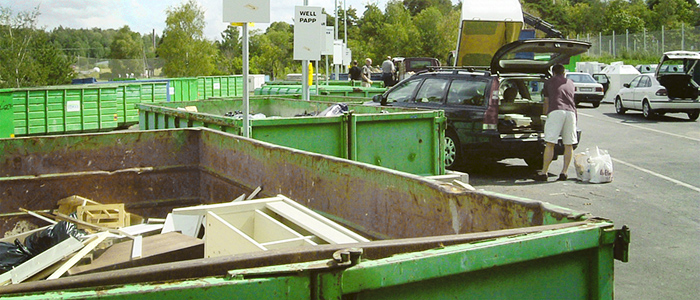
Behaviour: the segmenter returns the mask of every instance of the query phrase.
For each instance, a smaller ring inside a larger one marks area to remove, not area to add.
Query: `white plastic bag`
[[[589,161],[590,156],[588,149],[582,153],[578,153],[574,155],[574,164],[576,172],[577,179],[584,182],[588,182],[590,180],[589,165]]]
[[[613,181],[613,167],[612,160],[610,156],[607,151],[601,150],[597,147],[595,147],[595,151],[592,152],[589,161],[590,183],[605,183]]]
[[[611,182],[613,178],[613,167],[612,160],[607,151],[595,147],[591,152],[588,148],[584,152],[575,154],[574,159],[574,163],[578,179],[584,182],[597,183],[604,183]]]

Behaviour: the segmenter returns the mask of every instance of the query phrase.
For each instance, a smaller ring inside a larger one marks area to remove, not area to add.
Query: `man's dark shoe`
[[[540,181],[542,182],[547,181],[548,177],[547,174],[539,174],[539,173],[535,175],[534,178],[535,181]]]
[[[566,174],[560,174],[557,180],[560,181],[566,181],[568,178]]]

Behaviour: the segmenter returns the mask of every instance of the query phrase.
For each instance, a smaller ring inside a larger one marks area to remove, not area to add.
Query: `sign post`
[[[316,61],[320,60],[322,45],[320,38],[308,38],[311,37],[321,37],[325,26],[325,19],[321,7],[301,6],[295,6],[294,47],[294,60],[302,60],[302,96],[303,100],[309,100],[309,84],[307,79],[309,75],[309,61]]]
[[[250,129],[248,80],[249,74],[249,49],[248,26],[248,22],[266,23],[270,23],[270,0],[223,0],[223,22],[232,23],[242,23],[242,37],[243,41],[242,50],[242,69],[243,73],[242,77],[243,85],[243,136],[247,137],[251,137]]]

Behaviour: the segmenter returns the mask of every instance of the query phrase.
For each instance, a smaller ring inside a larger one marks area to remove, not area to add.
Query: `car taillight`
[[[603,88],[601,87],[596,87],[596,92],[603,92]]]
[[[667,95],[667,90],[664,88],[657,90],[657,92],[655,94],[658,96],[667,96],[668,94]]]

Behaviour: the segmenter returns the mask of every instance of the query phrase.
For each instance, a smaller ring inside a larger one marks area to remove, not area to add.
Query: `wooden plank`
[[[101,232],[96,235],[94,239],[88,240],[86,245],[72,257],[67,261],[57,270],[46,279],[49,280],[56,279],[60,277],[66,272],[83,258],[96,248],[99,244],[112,234],[104,232]]]
[[[142,236],[136,236],[136,237],[133,241],[133,243],[131,257],[133,259],[141,258],[142,254],[142,244],[143,244],[142,240]]]
[[[288,198],[283,195],[277,195],[277,197],[283,200],[287,204],[324,223],[332,227],[346,235],[360,242],[369,242],[370,240],[344,227],[339,224],[304,206]]]
[[[204,257],[204,243],[202,240],[175,232],[168,233],[155,235],[143,238],[142,257],[137,259],[132,259],[133,240],[129,240],[115,244],[109,248],[101,255],[93,260],[91,264],[76,266],[67,271],[70,275],[91,273],[96,272],[120,269],[171,262],[182,261]]]
[[[263,189],[261,188],[263,187],[259,186],[250,194],[251,195],[247,197],[246,200],[251,200],[257,196],[257,194]]]
[[[205,258],[237,254],[242,253],[254,252],[268,250],[244,233],[231,225],[213,212],[209,212],[206,217],[207,223],[206,229],[207,231],[207,237],[205,240]]]
[[[267,204],[268,208],[281,216],[331,244],[353,243],[358,242],[356,239],[352,238],[345,234],[312,216],[301,211],[284,202],[272,202]]]
[[[158,233],[162,231],[164,224],[140,224],[126,227],[120,229],[121,231],[135,236],[140,235],[150,235]]]
[[[281,201],[282,198],[276,197],[257,199],[239,202],[233,202],[221,203],[180,208],[173,209],[173,214],[186,215],[200,215],[204,216],[209,210],[218,214],[223,214],[242,211],[252,211],[252,210],[264,208],[266,203],[273,201]]]
[[[83,247],[83,243],[72,237],[69,238],[23,263],[7,273],[11,273],[11,279],[13,284],[21,283],[21,282],[38,273],[44,269],[50,266]]]

